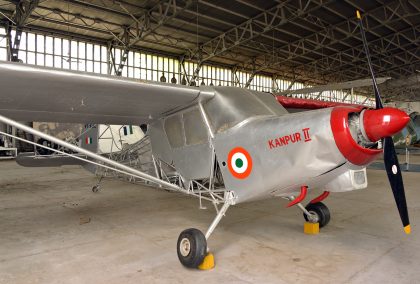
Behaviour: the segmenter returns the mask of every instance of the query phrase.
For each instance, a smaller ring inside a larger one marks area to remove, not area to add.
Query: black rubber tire
[[[190,228],[183,231],[179,236],[177,243],[177,254],[180,261],[185,267],[192,268],[197,268],[203,261],[206,255],[207,251],[207,242],[205,237],[203,233],[199,230],[194,228]],[[188,255],[184,256],[181,254],[180,247],[181,241],[185,238],[189,239],[190,245],[190,251]]]
[[[309,204],[305,207],[308,211],[316,213],[318,215],[319,223],[319,227],[321,228],[325,226],[329,223],[330,219],[330,212],[327,206],[321,202],[316,202],[318,203],[310,204],[312,203]],[[303,214],[306,221],[309,221],[307,216],[305,215],[307,214]]]

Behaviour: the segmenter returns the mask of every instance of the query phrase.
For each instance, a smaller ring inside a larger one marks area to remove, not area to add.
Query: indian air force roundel
[[[228,160],[227,162],[229,171],[230,171],[233,176],[239,179],[243,179],[247,177],[248,177],[251,172],[252,168],[252,159],[250,155],[244,148],[240,147],[236,147],[229,152],[228,156]]]

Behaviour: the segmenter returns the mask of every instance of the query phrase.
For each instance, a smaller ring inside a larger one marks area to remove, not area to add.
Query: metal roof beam
[[[396,33],[392,33],[388,35],[369,41],[369,45],[376,46],[375,50],[371,50],[372,54],[375,54],[375,51],[379,51],[386,52],[391,50],[394,45],[389,44],[390,41],[400,43],[401,41],[400,34],[406,33],[412,34],[413,38],[417,39],[420,28],[420,25],[417,26],[409,27],[400,31]],[[315,64],[321,64],[329,58],[347,56],[349,61],[355,63],[359,62],[364,62],[365,58],[363,44],[360,40],[360,43],[350,48],[345,49],[333,54],[325,55],[318,59],[308,63],[298,66],[303,68],[308,65]],[[333,71],[337,71],[336,69]]]
[[[19,61],[18,55],[19,51],[22,32],[22,28],[25,24],[33,11],[39,4],[39,0],[21,0],[16,3],[16,9],[14,13],[14,22],[16,25],[16,29],[13,44],[10,48],[11,60],[16,62]],[[9,33],[11,30],[9,28]]]
[[[415,66],[419,64],[420,60],[413,58],[411,58],[410,62],[402,64],[394,63],[391,61],[390,63],[379,60],[381,59],[372,60],[376,62],[375,74],[387,74],[393,77],[398,77],[402,75],[408,75],[414,73],[416,68]],[[366,65],[359,64],[344,70],[343,73],[351,72],[355,74],[359,74],[359,76],[368,75],[368,70]],[[420,52],[420,47],[418,47],[413,50],[415,52]],[[407,51],[406,51],[401,52],[411,56]],[[330,73],[325,75],[328,76],[334,73]]]
[[[56,8],[51,8],[44,6],[38,5],[36,10],[33,14],[39,17],[35,18],[37,19],[33,19],[27,23],[29,25],[36,21],[40,21],[46,18],[51,18],[47,16],[56,15],[60,18],[67,23],[75,23],[79,22],[81,26],[89,27],[93,27],[96,23],[97,25],[102,24],[109,26],[113,26],[115,28],[119,29],[123,29],[123,26],[121,24],[107,20],[97,17],[92,17],[84,15],[74,13]],[[48,13],[40,13],[40,10],[44,10]],[[109,28],[105,29],[108,30]]]
[[[72,32],[72,31],[47,28],[40,26],[28,25],[23,29],[26,31],[39,32],[48,35],[53,35],[65,38],[73,38],[77,40],[82,40],[92,43],[106,45],[109,43],[109,39],[83,35]],[[143,39],[144,42],[155,44],[158,43],[163,46],[178,49],[181,53],[189,48],[183,44],[195,44],[192,42],[187,42],[170,36],[158,34],[156,31],[148,37],[150,39]],[[52,19],[47,17],[43,18],[32,14],[30,18],[32,24],[36,20],[68,27],[83,29],[90,32],[98,33],[102,35],[109,35],[109,31],[91,26],[83,26],[81,22],[77,24],[74,20],[72,24],[63,20]],[[242,58],[246,55],[231,52],[224,53],[224,58],[231,60],[237,64],[238,64],[244,60]],[[274,69],[275,72],[286,79],[290,79],[289,74],[290,70],[286,70]],[[158,53],[168,57],[178,58],[180,53],[174,53],[159,51]],[[138,51],[153,52],[153,50],[137,46],[133,46],[129,50]],[[209,64],[229,68],[235,65],[230,65],[221,63],[209,62]],[[13,13],[10,10],[0,9],[0,11],[9,17]],[[246,72],[250,72],[253,71],[241,68],[240,70]],[[67,16],[63,15],[59,18],[67,20]],[[121,45],[115,45],[114,47],[125,48]],[[319,82],[316,80],[311,80],[311,82]]]
[[[192,0],[183,1],[179,0],[160,0],[157,4],[135,20],[132,25],[129,26],[129,31],[132,32],[133,27],[135,31],[134,36],[135,37],[130,39],[129,46],[134,45],[140,41],[145,37],[153,32],[158,28],[162,26],[170,20],[177,16],[179,12],[184,10],[192,4]]]
[[[404,1],[399,1],[397,6],[387,5],[382,1],[382,7],[383,13],[379,14],[370,14],[370,17],[390,30],[396,33],[398,30],[393,27],[393,26],[389,24],[389,18],[395,18],[396,15],[399,20],[405,22],[409,26],[413,25],[405,19],[401,14],[402,12],[406,17],[410,16],[415,17],[420,15],[420,10],[414,11],[407,11],[407,7],[405,6]],[[355,7],[359,10],[362,10],[360,6],[351,2],[352,1],[344,0],[348,3]],[[417,43],[410,38],[406,37],[404,38],[414,44]],[[407,3],[411,2],[406,0],[405,2]],[[381,35],[374,34],[379,37]]]
[[[244,22],[222,34],[202,44],[190,57],[192,59],[199,50],[203,53],[202,57],[199,61],[199,66],[201,66],[203,62],[221,54],[237,46],[243,45],[252,39],[262,35],[267,32],[303,15],[303,14],[315,9],[320,8],[325,1],[321,0],[317,3],[315,7],[310,8],[309,4],[315,1],[308,0],[302,7],[296,8],[290,5],[287,5],[287,2],[283,2],[267,10],[263,10],[260,14]],[[193,81],[198,76],[198,72],[194,72]]]
[[[276,49],[276,52],[267,53],[256,59],[258,61],[266,63],[262,65],[256,70],[259,72],[272,67],[303,56],[310,53],[318,53],[317,51],[327,47],[329,49],[329,44],[337,42],[349,46],[344,40],[356,37],[354,31],[357,27],[357,24],[354,19],[347,19],[335,25],[330,25],[320,26],[320,31],[300,39],[285,46],[280,47]],[[378,7],[364,14],[365,16],[383,9],[383,7]],[[309,15],[319,22],[323,23],[322,19]],[[380,26],[378,25],[374,27],[368,27],[368,31]],[[392,6],[396,2],[392,2],[387,4]],[[251,60],[244,65],[250,64]],[[324,8],[329,9],[325,5]],[[267,61],[266,57],[270,57]],[[343,38],[342,34],[346,35]],[[286,55],[286,59],[282,59],[285,57]]]
[[[384,68],[386,65],[388,68],[398,66],[407,66],[420,59],[416,59],[412,54],[419,51],[419,46],[416,47],[412,48],[408,47],[401,51],[400,49],[387,52],[379,53],[372,55],[372,60],[375,64],[374,66],[379,70]],[[325,73],[321,74],[327,75],[336,73],[341,70],[348,71],[357,66],[362,65],[366,65],[365,60],[364,62],[362,56],[357,58],[352,62],[346,64],[342,64],[338,65],[333,62],[329,65]],[[370,74],[366,68],[366,75]],[[326,59],[333,59],[331,57]],[[400,58],[404,59],[402,62]],[[362,73],[358,76],[363,75]],[[386,60],[383,59],[386,58]]]
[[[307,53],[313,53],[321,56],[325,56],[324,55],[323,53],[316,50],[316,43],[314,44],[315,48],[310,48],[306,50],[310,51]],[[322,48],[324,48],[332,50],[334,52],[338,52],[338,50],[334,49],[327,45],[328,46],[322,46]],[[309,58],[301,54],[295,57],[298,58],[304,58],[308,59]],[[314,21],[317,21],[322,23],[322,19],[317,19],[316,16]],[[270,53],[271,51],[270,47],[263,47],[266,48],[265,54],[266,53],[268,52],[266,51],[270,49]],[[306,27],[301,25],[298,25],[302,28],[306,29]],[[347,47],[351,47],[351,45],[345,44]],[[351,34],[349,35],[352,37],[355,35]],[[312,22],[311,23],[313,22],[312,19],[308,19]],[[309,43],[314,43],[311,41],[309,41]],[[248,46],[251,44],[249,43],[246,45]],[[252,75],[250,79],[252,79],[253,76]],[[309,14],[308,16],[311,18],[311,17]],[[199,71],[199,67],[197,70]],[[289,60],[292,61],[292,60],[293,59]],[[270,62],[272,62],[271,59]],[[297,23],[292,23],[295,24]],[[322,28],[324,27],[319,27]],[[309,60],[311,59],[310,57]],[[265,36],[264,34],[263,36]]]
[[[122,43],[123,49],[119,66],[116,69],[115,61],[112,62],[117,76],[121,76],[123,68],[124,68],[128,57],[129,49],[147,36],[152,34],[157,29],[173,18],[179,13],[178,8],[181,8],[181,12],[192,4],[191,0],[184,1],[176,0],[162,0],[150,9],[142,13],[141,17],[137,17],[130,12],[121,2],[118,3],[120,6],[133,20],[132,24],[125,28],[117,35],[111,31],[111,33],[118,42]],[[112,52],[113,46],[115,44],[111,44],[110,52]]]
[[[77,0],[58,0],[64,3],[68,3],[79,6],[84,8],[88,8],[103,12],[105,12],[121,16],[130,17],[125,11],[118,10],[107,6],[106,0],[101,2],[104,4],[103,6],[85,1]],[[118,2],[123,4],[124,5],[129,5],[133,8],[133,4],[119,0]],[[139,9],[144,11],[145,9],[140,7],[136,5],[134,8]],[[115,5],[115,1],[108,1],[111,5],[111,6]]]
[[[315,66],[319,69],[323,66],[326,71],[329,71],[323,75],[333,74],[350,67],[365,64],[365,54],[362,46],[358,46],[332,55],[324,56],[319,59],[300,66],[298,68],[307,69]],[[391,34],[387,37],[383,37],[369,43],[372,46],[380,47],[371,50],[372,57],[374,57],[374,61],[376,62],[375,67],[380,67],[380,63],[381,61],[397,65],[408,64],[414,60],[412,59],[419,59],[414,55],[419,53],[410,51],[411,43],[400,45],[400,48],[396,48],[391,44],[381,45],[385,42],[384,39],[388,37],[392,41],[399,41],[399,38],[398,34]],[[420,25],[417,27],[411,27],[407,29],[414,29],[412,30],[420,29]],[[316,70],[310,69],[313,73]]]
[[[396,22],[401,21],[401,17],[399,15],[396,20],[394,16],[401,12],[405,12],[405,8],[401,0],[396,3],[395,2],[391,2],[387,5],[380,6],[381,14],[384,19],[380,20],[375,16],[375,13],[370,13],[369,16],[377,21],[381,25],[379,26],[384,26],[394,32],[399,32],[389,25],[390,22]],[[366,32],[370,33],[374,35],[378,38],[381,38],[382,36],[369,27],[369,22],[367,17],[364,17],[365,24],[363,25],[367,27]],[[415,17],[420,17],[420,11],[415,11],[417,12],[410,13],[410,16]],[[392,44],[399,49],[399,44],[385,39],[386,43]],[[338,16],[343,16],[327,7],[325,8],[334,13]],[[357,26],[357,21],[351,19],[352,23]],[[410,38],[404,38],[413,43],[415,43]],[[418,57],[420,60],[420,55],[413,54],[413,56]],[[355,35],[352,35],[357,39],[360,38]],[[401,34],[402,37],[405,37],[404,34]],[[390,14],[389,9],[392,9]],[[359,6],[354,6],[357,7]]]

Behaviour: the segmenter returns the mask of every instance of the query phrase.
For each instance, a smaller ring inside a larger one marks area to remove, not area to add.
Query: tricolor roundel
[[[247,178],[251,172],[252,168],[252,159],[250,155],[244,148],[240,147],[236,147],[231,150],[228,155],[228,159],[227,164],[228,164],[228,168],[231,173],[235,178],[242,179]]]

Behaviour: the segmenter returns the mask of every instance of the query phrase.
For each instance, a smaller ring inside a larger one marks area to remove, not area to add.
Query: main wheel
[[[181,263],[185,266],[189,268],[196,268],[202,263],[207,252],[207,244],[206,239],[204,235],[201,231],[197,229],[191,228],[183,231],[179,236],[177,243],[177,251],[178,257]]]
[[[330,219],[330,212],[327,206],[321,202],[316,202],[318,203],[310,204],[312,203],[309,204],[305,207],[308,212],[314,215],[315,219],[319,224],[320,229],[321,228],[325,226],[329,223]],[[307,215],[303,214],[306,221],[310,221]]]

